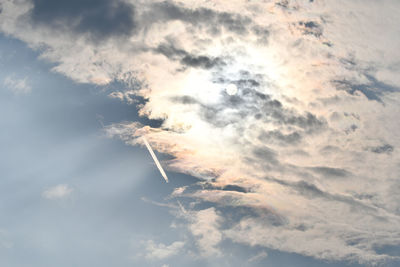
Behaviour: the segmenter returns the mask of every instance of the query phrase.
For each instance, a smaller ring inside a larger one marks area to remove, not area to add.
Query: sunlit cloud
[[[154,243],[154,241],[150,240],[146,242],[146,258],[150,259],[151,260],[158,260],[167,258],[175,255],[179,253],[183,247],[184,246],[184,242],[178,241],[171,243],[173,244],[167,245],[161,243],[159,244]]]

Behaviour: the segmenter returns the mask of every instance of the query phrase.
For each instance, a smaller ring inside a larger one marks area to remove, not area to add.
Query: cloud
[[[268,257],[268,253],[264,251],[261,251],[261,252],[248,259],[248,262],[259,262],[259,261]]]
[[[167,1],[159,2],[155,1],[151,6],[152,11],[150,13],[155,20],[169,21],[172,20],[178,20],[195,25],[201,25],[207,27],[211,34],[218,34],[221,29],[218,27],[222,27],[227,30],[240,34],[247,34],[247,26],[251,24],[251,19],[242,15],[225,12],[217,12],[211,8],[201,7],[196,9],[188,8],[173,2],[174,1]]]
[[[198,248],[201,255],[205,257],[215,256],[219,256],[222,254],[218,248],[218,244],[222,241],[222,235],[219,229],[220,225],[221,218],[213,207],[208,209],[200,210],[193,213],[190,220],[190,224],[189,228],[191,232],[196,239],[196,243]]]
[[[185,244],[184,242],[178,241],[174,242],[169,245],[166,245],[161,243],[157,244],[152,240],[148,240],[146,243],[146,253],[145,257],[148,259],[153,260],[159,260],[167,258],[176,255],[181,252]]]
[[[4,84],[6,87],[7,88],[15,94],[19,95],[22,94],[26,94],[30,93],[32,89],[30,85],[29,85],[27,81],[27,77],[19,79],[12,76],[7,76],[4,80]]]
[[[106,85],[112,82],[122,82],[128,89],[111,92],[110,96],[136,105],[141,116],[161,122],[156,127],[135,122],[119,122],[105,127],[107,134],[121,139],[131,145],[140,145],[139,138],[144,135],[154,149],[172,156],[165,169],[192,175],[202,180],[192,186],[174,192],[172,196],[189,198],[200,205],[189,206],[186,211],[193,218],[186,222],[202,256],[221,255],[220,245],[225,239],[237,243],[297,253],[323,259],[357,261],[361,263],[383,262],[394,258],[375,248],[400,245],[400,201],[397,191],[400,186],[398,179],[400,153],[397,149],[400,145],[398,120],[400,92],[398,48],[400,44],[398,21],[399,2],[386,0],[384,4],[373,1],[270,1],[265,3],[242,1],[186,1],[179,3],[172,1],[100,1],[98,7],[91,1],[66,6],[44,5],[37,1],[5,1],[0,18],[0,30],[24,41],[41,52],[41,57],[54,63],[54,70],[78,82]],[[236,95],[228,95],[224,89],[230,83],[237,87]],[[152,245],[157,249],[168,251],[169,246]],[[98,21],[102,16],[109,25],[103,27]],[[204,203],[214,206],[208,209],[198,207]]]
[[[172,46],[161,45],[154,51],[161,54],[172,60],[179,60],[181,64],[187,67],[191,67],[209,69],[226,64],[219,58],[211,58],[207,56],[201,55],[193,55],[181,49],[177,49]]]
[[[383,145],[370,148],[373,153],[379,153],[377,154],[384,153],[389,153],[393,152],[394,147],[392,145],[388,144],[385,144]]]
[[[98,1],[89,0],[79,1],[78,0],[68,1],[63,0],[57,2],[46,0],[32,0],[33,8],[29,13],[31,21],[35,24],[39,24],[45,27],[59,28],[60,30],[69,29],[80,34],[89,34],[91,37],[104,39],[112,36],[129,35],[136,27],[134,16],[135,12],[134,6],[124,1],[108,1],[104,0]]]
[[[42,197],[48,199],[61,199],[67,197],[72,194],[73,190],[69,185],[65,184],[62,184],[51,187],[47,189],[42,193]]]

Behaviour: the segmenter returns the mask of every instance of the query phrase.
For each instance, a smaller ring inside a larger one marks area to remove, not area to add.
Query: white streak
[[[144,143],[153,159],[160,172],[162,176],[168,184],[169,181],[168,178],[161,165],[153,151],[150,145],[147,141],[144,136],[142,138]]]
[[[179,200],[177,202],[181,211],[183,212],[181,213],[187,214],[187,212]]]

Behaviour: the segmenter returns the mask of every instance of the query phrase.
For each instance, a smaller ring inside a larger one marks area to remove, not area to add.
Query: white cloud
[[[201,255],[204,257],[216,256],[220,256],[221,252],[218,246],[222,239],[222,235],[220,229],[221,217],[219,216],[214,208],[208,208],[208,209],[197,211],[192,211],[192,214],[190,214],[190,222],[189,229],[196,238],[196,243]]]
[[[262,260],[268,257],[268,253],[266,251],[262,251],[252,257],[248,259],[248,262],[257,262]]]
[[[30,93],[32,89],[30,85],[27,83],[27,79],[26,77],[21,79],[16,78],[13,76],[9,76],[4,79],[4,85],[11,91],[15,94],[25,94]]]
[[[163,244],[161,243],[157,244],[152,240],[148,240],[146,243],[146,253],[145,257],[148,259],[153,260],[159,260],[167,258],[176,255],[181,252],[185,244],[184,242],[180,241],[173,242],[172,244],[168,245]]]
[[[69,185],[65,184],[60,184],[53,187],[49,188],[42,193],[42,197],[48,199],[61,199],[66,197],[72,194],[73,190]]]

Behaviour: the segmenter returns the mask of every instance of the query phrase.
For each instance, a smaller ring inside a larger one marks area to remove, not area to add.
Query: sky
[[[400,266],[400,261],[400,50],[400,2],[395,0],[295,0],[166,1],[150,0],[0,0],[0,256],[0,265],[12,267],[93,266],[323,266]],[[168,178],[168,183],[164,180],[142,138],[148,141]]]

